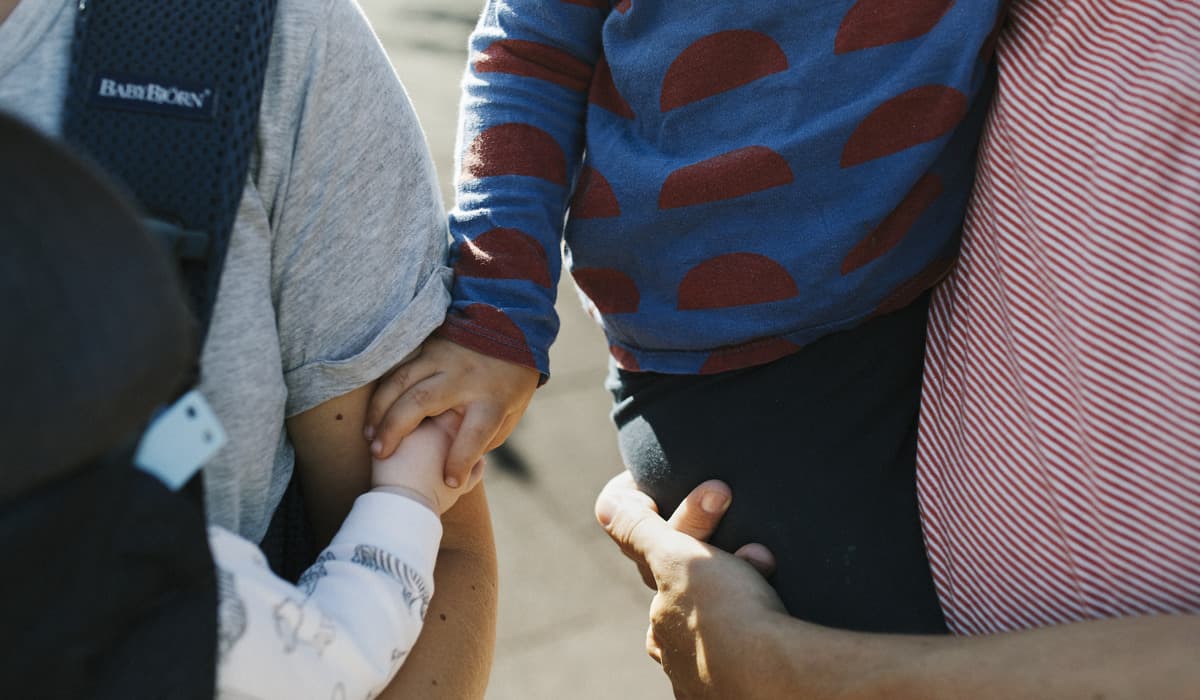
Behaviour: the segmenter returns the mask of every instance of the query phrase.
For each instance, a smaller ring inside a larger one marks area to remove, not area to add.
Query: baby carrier
[[[6,698],[212,698],[215,680],[217,587],[204,519],[201,480],[192,474],[151,474],[134,467],[135,453],[154,412],[174,402],[197,380],[197,356],[214,304],[224,257],[252,155],[276,0],[80,0],[62,129],[67,142],[96,166],[95,170],[11,119],[0,120],[0,177],[7,202],[0,212],[1,357],[13,378],[0,418],[4,449],[0,462],[0,542],[7,556],[7,573],[0,584],[0,616],[9,641],[0,660],[0,678]],[[142,221],[98,175],[99,171],[130,193],[141,209]],[[188,485],[175,491],[166,484],[189,477]]]

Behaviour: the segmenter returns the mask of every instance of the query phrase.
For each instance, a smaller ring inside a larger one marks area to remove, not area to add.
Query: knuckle
[[[388,376],[386,380],[388,384],[399,388],[407,385],[411,370],[409,366],[403,365],[393,370]]]
[[[427,389],[418,387],[411,390],[407,393],[411,402],[420,406],[424,406],[432,402],[432,392]]]

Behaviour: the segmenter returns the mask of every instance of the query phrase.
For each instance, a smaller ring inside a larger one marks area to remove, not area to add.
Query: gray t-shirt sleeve
[[[287,396],[286,413],[290,417],[378,378],[412,351],[444,319],[452,273],[445,265],[447,246],[444,210],[433,165],[418,119],[379,42],[356,4],[348,0],[330,0],[309,36],[275,36],[292,46],[308,48],[301,69],[282,76],[276,104],[264,103],[261,129],[266,141],[290,140],[291,159],[286,161],[263,154],[260,189],[268,205],[272,231],[271,282]],[[277,31],[305,31],[303,22],[277,26]]]

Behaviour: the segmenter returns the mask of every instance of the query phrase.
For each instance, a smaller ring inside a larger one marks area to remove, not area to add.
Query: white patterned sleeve
[[[418,637],[433,591],[433,571],[442,532],[440,520],[430,509],[408,498],[392,493],[370,492],[359,497],[335,539],[294,586],[271,572],[261,551],[250,542],[220,527],[210,527],[209,536],[219,580],[217,697],[229,700],[292,698],[351,700],[376,697],[393,677]]]

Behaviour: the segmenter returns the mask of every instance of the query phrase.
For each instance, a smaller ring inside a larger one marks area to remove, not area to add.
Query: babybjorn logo
[[[204,109],[205,101],[211,97],[211,89],[200,92],[188,91],[172,86],[165,86],[154,83],[139,84],[135,83],[120,83],[112,79],[104,78],[100,81],[99,93],[101,97],[117,97],[127,100],[140,100],[161,105],[168,104],[191,109]]]
[[[211,118],[215,101],[214,90],[210,87],[182,84],[178,81],[110,75],[97,75],[90,101],[97,106],[136,111],[195,118]]]

